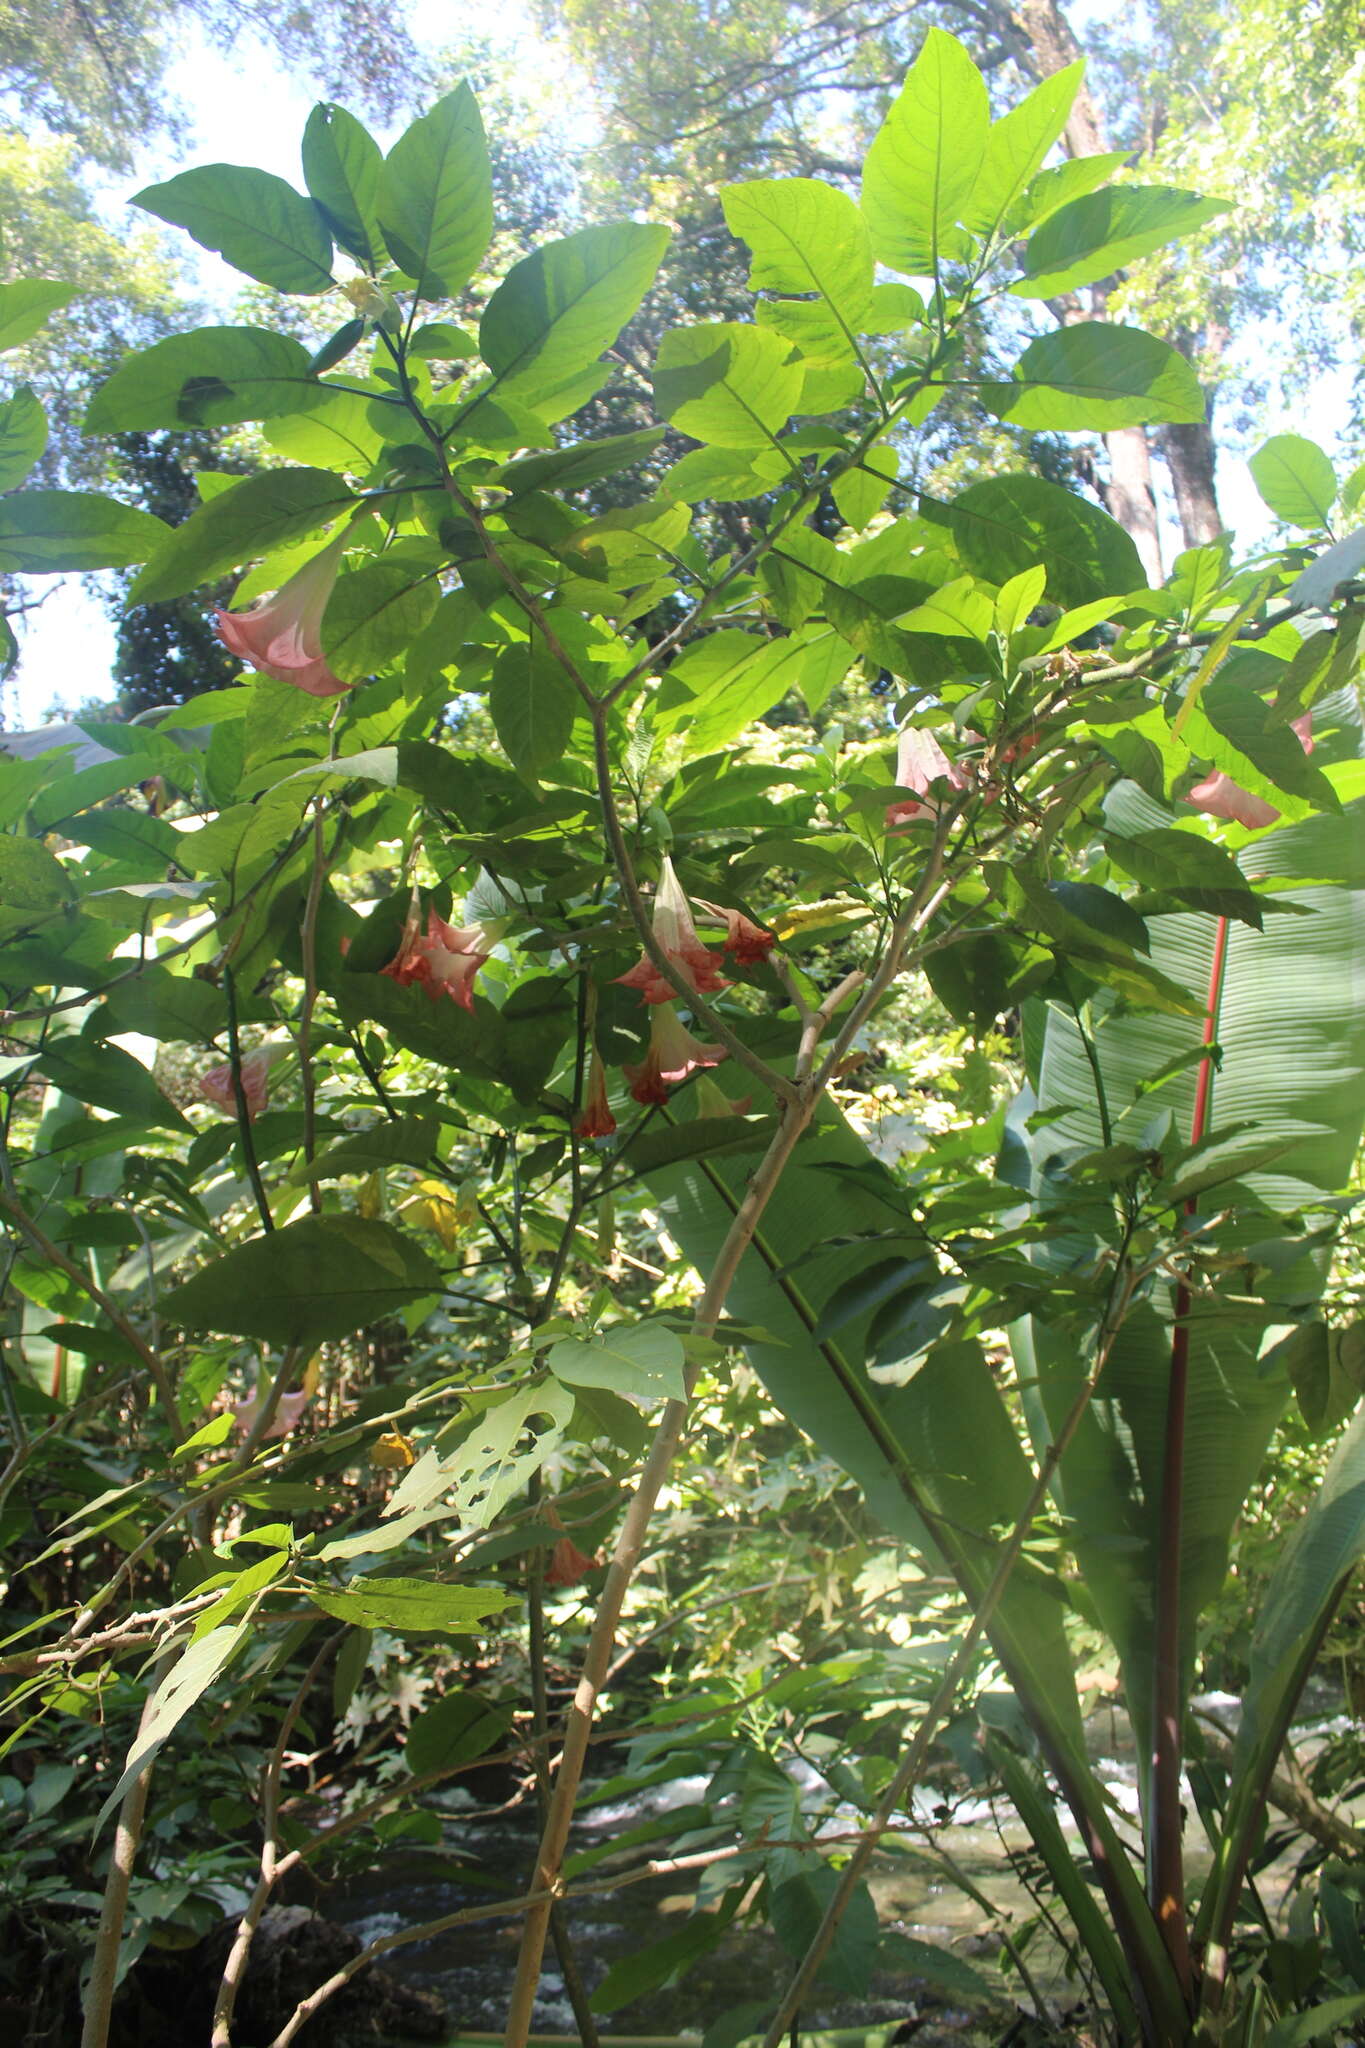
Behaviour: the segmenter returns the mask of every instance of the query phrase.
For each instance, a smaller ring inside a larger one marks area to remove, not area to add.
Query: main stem
[[[688,1399],[668,1401],[617,1540],[575,1693],[569,1711],[553,1790],[550,1797],[532,1885],[542,1895],[527,1911],[505,2035],[507,2048],[526,2048],[552,1906],[562,1887],[561,1872],[599,1694],[607,1678],[624,1599],[642,1549],[650,1518],[682,1437],[689,1414]],[[720,1318],[731,1283],[776,1184],[814,1110],[814,1095],[800,1104],[788,1106],[732,1222],[695,1314],[694,1327],[701,1336],[711,1336]]]
[[[1183,1280],[1176,1287],[1163,1454],[1163,1476],[1158,1541],[1153,1702],[1152,1847],[1149,1894],[1162,1937],[1186,1997],[1192,1998],[1194,1977],[1184,1893],[1181,1781],[1183,1766],[1181,1620],[1181,1588],[1188,1383],[1190,1292]],[[1202,1030],[1205,1049],[1214,1044],[1226,962],[1229,920],[1218,919]],[[1212,1057],[1208,1049],[1199,1064],[1190,1138],[1197,1145],[1207,1134],[1212,1091]],[[1185,1215],[1195,1214],[1194,1198],[1185,1203]]]

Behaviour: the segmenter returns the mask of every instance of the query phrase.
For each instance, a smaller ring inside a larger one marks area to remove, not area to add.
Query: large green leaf
[[[188,1121],[161,1091],[146,1068],[126,1050],[77,1036],[68,1036],[50,1041],[38,1056],[36,1066],[50,1081],[74,1098],[156,1127],[189,1131]]]
[[[1012,383],[988,383],[981,388],[981,397],[988,410],[1018,427],[1038,431],[1070,431],[1087,428],[1109,429],[1155,422],[1195,422],[1205,418],[1205,401],[1192,365],[1172,346],[1143,331],[1109,322],[1080,322],[1034,339],[1015,366]]]
[[[510,762],[533,784],[565,757],[580,701],[575,686],[558,661],[538,642],[519,642],[503,650],[497,658],[489,696],[489,708],[497,735]]]
[[[1357,811],[1263,833],[1238,857],[1245,873],[1270,875],[1309,916],[1267,918],[1263,932],[1241,923],[1230,928],[1217,1038],[1223,1055],[1212,1085],[1210,1136],[1246,1126],[1251,1165],[1238,1177],[1275,1209],[1306,1207],[1348,1183],[1365,1111],[1365,1020],[1353,991],[1365,966],[1365,856]],[[1131,1712],[1145,1731],[1172,1326],[1169,1288],[1140,1303],[1122,1330],[1097,1395],[1064,1462],[1058,1489],[1091,1595],[1125,1663]],[[1222,1583],[1231,1528],[1289,1392],[1287,1378],[1259,1361],[1266,1327],[1292,1317],[1321,1287],[1315,1262],[1294,1256],[1291,1239],[1277,1288],[1286,1308],[1243,1320],[1203,1303],[1190,1326],[1185,1505],[1181,1574],[1184,1641],[1191,1645],[1196,1617]],[[1159,1101],[1173,1111],[1177,1134],[1190,1135],[1202,1022],[1161,1013],[1108,1016],[1093,1040],[1112,1123],[1131,1111],[1139,1130]],[[1048,1122],[1033,1138],[1035,1169],[1105,1142],[1094,1077],[1075,1022],[1056,1008],[1048,1015],[1037,1089]],[[1044,1439],[1071,1405],[1084,1369],[1073,1342],[1039,1321],[1014,1333],[1034,1431]],[[1218,925],[1212,915],[1149,916],[1153,965],[1201,995],[1209,986]],[[1127,786],[1110,805],[1111,827],[1137,833],[1166,822],[1164,812]],[[1159,1098],[1143,1097],[1140,1084],[1177,1062]],[[1048,1255],[1063,1264],[1072,1248],[1057,1242]]]
[[[214,1330],[280,1344],[309,1345],[347,1335],[397,1312],[412,1301],[442,1291],[442,1273],[417,1244],[386,1223],[341,1214],[307,1217],[229,1250],[160,1301],[163,1317],[186,1328]]]
[[[286,543],[315,532],[357,501],[344,481],[328,471],[304,468],[268,472],[247,478],[213,498],[164,539],[128,591],[130,604],[158,603],[190,591],[198,585]]]
[[[30,387],[23,385],[0,408],[0,491],[9,491],[22,482],[42,454],[47,444],[47,419],[43,406]]]
[[[1260,496],[1275,517],[1305,530],[1318,530],[1329,526],[1331,510],[1337,495],[1337,481],[1331,461],[1318,444],[1298,434],[1282,434],[1265,441],[1247,463]]]
[[[724,189],[722,201],[730,231],[749,244],[752,254],[749,288],[799,296],[802,303],[765,304],[759,314],[814,358],[839,358],[851,355],[871,301],[874,269],[867,223],[849,196],[815,179],[757,180]],[[819,303],[805,303],[809,294],[817,294]]]
[[[59,490],[35,490],[16,493],[0,500],[0,575],[53,573],[127,567],[145,561],[168,537],[168,528],[151,514],[96,493]]]
[[[989,234],[1010,217],[1052,146],[1062,135],[1084,73],[1084,60],[1079,59],[1041,81],[1024,100],[991,125],[979,174],[962,217],[966,226],[981,234]]]
[[[339,579],[324,615],[321,640],[331,668],[341,680],[357,681],[373,673],[407,649],[433,615],[441,594],[432,575],[397,555],[374,560]]]
[[[870,1509],[894,1536],[937,1558],[945,1553],[968,1587],[982,1589],[998,1554],[999,1533],[1023,1507],[1031,1484],[1030,1470],[980,1347],[973,1342],[941,1347],[905,1387],[882,1387],[870,1381],[864,1365],[873,1304],[817,1341],[814,1333],[834,1294],[859,1274],[895,1258],[922,1260],[926,1244],[909,1221],[897,1186],[836,1112],[828,1110],[802,1141],[768,1204],[727,1299],[727,1314],[766,1333],[745,1348],[777,1405],[860,1486]],[[1062,1746],[1080,1745],[1080,1725],[1061,1600],[1046,1581],[1025,1567],[1013,1576],[998,1611],[994,1639],[1017,1681],[1030,1683]],[[747,1162],[714,1156],[675,1165],[648,1177],[671,1232],[699,1273],[710,1270],[746,1184]]]
[[[302,164],[310,196],[319,205],[338,244],[367,267],[382,264],[386,253],[376,214],[383,158],[379,145],[361,123],[343,107],[321,102],[310,111],[302,142]]]
[[[661,415],[696,440],[721,447],[746,449],[769,447],[798,404],[805,375],[799,362],[792,360],[792,345],[776,331],[734,323],[715,322],[671,330],[664,338],[657,357],[654,382],[656,405]]]
[[[550,400],[589,367],[613,341],[637,309],[658,268],[669,237],[663,226],[627,222],[586,228],[543,247],[515,265],[490,298],[480,326],[480,352],[497,382],[499,395],[513,395],[531,404]]]
[[[80,287],[70,284],[33,279],[18,279],[0,285],[0,350],[7,350],[21,345],[42,327],[51,315],[65,306],[77,293]]]
[[[1072,200],[1037,229],[1028,242],[1024,260],[1027,275],[1011,288],[1021,296],[1046,299],[1109,276],[1168,242],[1188,234],[1228,209],[1228,203],[1169,187],[1116,186]]]
[[[357,1578],[344,1588],[309,1587],[308,1598],[325,1613],[359,1627],[388,1629],[401,1634],[426,1633],[470,1633],[485,1619],[515,1604],[514,1596],[494,1588],[448,1584],[426,1579],[376,1576]]]
[[[209,327],[170,337],[126,356],[93,397],[83,422],[86,433],[110,434],[161,427],[233,425],[295,412],[325,400],[327,393],[310,371],[308,352],[291,337],[252,327]]]
[[[450,299],[462,290],[486,252],[493,230],[492,180],[488,151],[478,104],[468,85],[463,83],[408,128],[387,156],[378,182],[377,213],[383,236],[396,262],[414,280],[419,298]]]
[[[1099,508],[1038,476],[1011,474],[974,483],[956,497],[945,511],[961,556],[972,573],[998,585],[1040,563],[1046,568],[1048,596],[1068,608],[1145,587],[1146,579],[1132,538]]]
[[[188,170],[166,182],[144,188],[131,202],[173,225],[184,228],[201,247],[220,253],[233,267],[267,285],[288,293],[313,294],[332,289],[332,243],[319,208],[276,175],[254,168],[217,164]]]
[[[933,27],[871,147],[864,165],[862,203],[876,256],[894,269],[915,274],[936,274],[951,230],[968,208],[985,153],[989,123],[989,103],[984,80],[962,43],[944,31]]]

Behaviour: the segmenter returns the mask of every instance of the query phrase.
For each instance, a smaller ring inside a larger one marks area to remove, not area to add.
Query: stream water
[[[876,1858],[870,1882],[882,1928],[950,1950],[1027,2007],[1032,2003],[1017,1976],[1001,1979],[1002,1927],[1016,1937],[1037,1910],[1010,1859],[1027,1845],[1027,1833],[1006,1801],[957,1800],[927,1789],[915,1794],[914,1818],[924,1826],[923,1840]],[[738,1927],[671,1985],[649,1993],[598,2022],[603,2035],[697,2036],[738,2006],[776,1998],[792,1965],[773,1935]],[[385,1960],[391,1973],[445,1998],[454,2027],[495,2032],[505,2017],[521,1923],[510,1920],[474,1924],[403,1948]],[[379,1867],[318,1899],[320,1909],[366,1941],[494,1897],[484,1886],[462,1885],[432,1856],[395,1849]],[[696,1877],[689,1871],[573,1902],[571,1927],[576,1956],[590,1992],[617,1960],[649,1946],[681,1925],[693,1907]],[[866,1999],[824,1995],[802,2018],[812,2028],[917,2020],[916,2048],[973,2048],[998,2039],[1002,2030],[907,1971],[878,1974]],[[525,1808],[489,1817],[459,1790],[433,1801],[442,1816],[444,1849],[500,1886],[521,1887],[530,1877],[536,1841],[534,1815]],[[624,1802],[587,1807],[576,1829],[575,1847],[597,1844],[658,1813],[701,1800],[706,1779],[675,1779]],[[1128,1724],[1121,1713],[1102,1710],[1087,1725],[1093,1764],[1119,1810],[1137,1813],[1137,1776]],[[1079,1989],[1065,1980],[1062,1951],[1044,1932],[1026,1950],[1032,1984],[1056,2007],[1073,2002]],[[572,2012],[553,1954],[549,1951],[533,2024],[538,2033],[576,2035]],[[812,1802],[825,1793],[815,1774],[794,1763],[791,1774]],[[663,1842],[627,1856],[628,1864],[669,1851]],[[1202,1836],[1191,1844],[1191,1869],[1201,1867]],[[852,1813],[835,1826],[857,1825]],[[1269,1898],[1282,1892],[1271,1877]],[[1313,1729],[1298,1731],[1312,1746]]]

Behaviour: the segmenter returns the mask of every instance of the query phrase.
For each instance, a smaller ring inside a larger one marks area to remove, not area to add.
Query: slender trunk
[[[1100,491],[1107,511],[1124,529],[1134,542],[1149,582],[1159,586],[1165,578],[1151,463],[1151,452],[1147,434],[1141,426],[1113,430],[1103,437],[1109,465],[1109,478]]]

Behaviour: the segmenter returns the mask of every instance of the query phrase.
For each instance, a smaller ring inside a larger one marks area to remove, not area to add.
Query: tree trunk
[[[1208,420],[1190,424],[1169,424],[1160,431],[1160,447],[1169,469],[1186,546],[1197,546],[1215,540],[1224,529],[1215,489],[1216,448]]]

